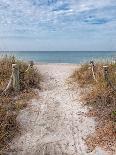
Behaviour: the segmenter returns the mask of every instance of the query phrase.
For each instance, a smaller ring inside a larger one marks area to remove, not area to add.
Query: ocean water
[[[7,55],[5,54],[10,55],[14,56],[13,55],[19,59],[28,61],[31,60],[36,61],[34,62],[56,63],[75,63],[77,64],[87,62],[91,60],[111,60],[116,59],[116,52],[110,51],[37,51],[39,52],[35,51],[19,51],[15,52],[0,52],[0,56]]]

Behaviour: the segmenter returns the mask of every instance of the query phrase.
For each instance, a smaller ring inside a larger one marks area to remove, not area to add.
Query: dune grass
[[[98,121],[98,124],[96,128],[96,132],[95,135],[93,135],[87,138],[87,145],[88,143],[90,147],[93,148],[98,145],[101,145],[106,146],[106,144],[108,148],[111,149],[111,146],[108,144],[111,144],[111,142],[114,142],[116,137],[116,89],[116,64],[108,63],[105,64],[101,62],[95,64],[95,74],[97,81],[97,83],[94,79],[92,74],[91,67],[89,64],[83,64],[79,69],[75,70],[72,76],[71,77],[73,81],[79,85],[82,89],[82,99],[86,104],[91,106],[93,108],[89,111],[88,116],[95,116],[97,121]],[[112,84],[112,86],[108,84],[104,77],[104,73],[103,66],[105,65],[109,66],[109,78]],[[83,92],[84,90],[84,94]]]
[[[40,88],[40,84],[41,76],[39,72],[34,68],[32,72],[26,73],[25,72],[28,66],[28,64],[24,62],[17,60],[13,57],[8,57],[6,56],[0,59],[0,154],[3,154],[3,151],[8,148],[8,145],[9,143],[20,129],[19,125],[17,123],[16,118],[20,110],[25,107],[29,99],[30,99],[36,95],[34,91],[32,90],[35,88]],[[3,91],[6,87],[10,78],[11,74],[12,64],[15,63],[19,65],[20,77],[20,91],[17,95],[12,89],[4,95],[1,95]]]
[[[92,73],[91,68],[89,64],[85,64],[80,67],[79,69],[75,70],[75,71],[72,76],[71,76],[73,80],[78,83],[80,87],[84,88],[88,87],[91,88],[87,90],[87,95],[84,95],[83,98],[88,103],[96,103],[98,101],[105,105],[113,103],[116,99],[116,91],[110,85],[108,86],[107,82],[104,77],[104,75],[103,66],[106,65],[106,64],[101,63],[97,63],[95,69],[95,77],[96,75],[97,83],[94,79]],[[116,64],[107,64],[109,66],[109,78],[114,88],[115,86],[116,88]]]

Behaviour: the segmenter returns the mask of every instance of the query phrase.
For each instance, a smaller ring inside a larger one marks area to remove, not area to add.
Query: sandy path
[[[75,68],[75,65],[61,65],[53,64],[44,65],[40,64],[42,65],[38,65],[39,69],[45,79],[42,83],[42,89],[39,93],[39,100],[35,99],[29,104],[27,108],[21,111],[17,119],[20,123],[22,127],[22,131],[20,136],[15,139],[11,146],[12,150],[10,155],[106,155],[108,154],[99,148],[96,148],[93,152],[87,153],[87,148],[84,140],[88,134],[94,132],[95,128],[95,122],[93,118],[88,118],[85,114],[87,111],[87,107],[82,106],[79,100],[79,92],[69,89],[66,83],[67,78]]]

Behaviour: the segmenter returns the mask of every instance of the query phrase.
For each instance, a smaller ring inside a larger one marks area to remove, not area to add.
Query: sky
[[[67,50],[78,51],[82,50],[87,51],[91,50],[92,51],[116,51],[116,0],[0,0],[0,51],[28,51],[26,50],[34,51],[48,51],[54,50],[59,51]]]

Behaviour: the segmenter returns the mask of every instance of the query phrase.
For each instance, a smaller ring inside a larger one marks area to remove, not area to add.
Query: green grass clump
[[[28,66],[28,64],[26,63],[15,59],[15,57],[7,57],[7,56],[0,59],[0,154],[3,154],[4,150],[7,148],[9,143],[16,134],[19,129],[19,126],[16,121],[16,118],[18,114],[19,110],[20,110],[25,107],[28,100],[35,96],[35,92],[32,90],[35,88],[40,88],[40,84],[41,76],[35,67],[31,72],[24,72],[27,70]],[[2,93],[6,87],[10,78],[12,70],[12,64],[14,64],[14,63],[18,64],[19,68],[20,75],[20,93],[19,91],[17,95],[12,89],[9,91],[4,95]]]

